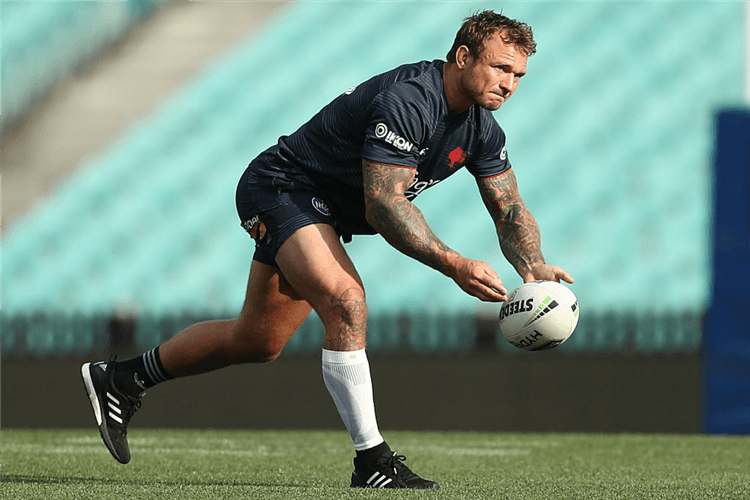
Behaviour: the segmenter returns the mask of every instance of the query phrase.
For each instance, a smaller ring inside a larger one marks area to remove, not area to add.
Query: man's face
[[[466,96],[475,103],[486,109],[493,111],[498,109],[515,92],[520,78],[526,73],[527,57],[525,53],[514,45],[505,42],[500,34],[496,34],[488,40],[482,52],[477,59],[471,55],[466,47],[459,48],[457,59],[462,59],[465,63],[461,76],[461,85]]]

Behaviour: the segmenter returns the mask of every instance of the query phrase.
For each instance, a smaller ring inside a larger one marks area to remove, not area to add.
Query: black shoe
[[[81,367],[81,374],[97,423],[100,434],[104,443],[114,458],[123,464],[127,464],[131,457],[127,437],[127,427],[132,416],[140,407],[143,393],[135,397],[125,394],[114,387],[113,381],[114,369],[117,364],[114,360],[108,362],[86,363]]]
[[[368,466],[356,457],[354,461],[355,469],[352,474],[351,487],[364,488],[388,488],[411,489],[439,489],[439,483],[424,479],[411,471],[403,462],[407,458],[389,450],[376,460],[374,464]]]

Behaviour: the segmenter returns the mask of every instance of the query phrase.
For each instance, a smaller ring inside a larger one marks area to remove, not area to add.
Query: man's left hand
[[[531,267],[530,271],[526,274],[522,276],[524,283],[526,283],[537,280],[542,280],[560,282],[561,280],[571,284],[575,281],[568,272],[557,266],[553,266],[545,264],[538,264]]]

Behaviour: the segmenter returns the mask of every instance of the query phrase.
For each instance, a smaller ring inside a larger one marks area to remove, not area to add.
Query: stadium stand
[[[4,128],[26,115],[59,83],[71,75],[84,64],[101,56],[105,49],[124,36],[153,12],[157,5],[152,2],[118,2],[114,5],[104,5],[100,2],[15,2],[2,2],[0,14],[5,21],[3,25],[3,54],[1,66]]]
[[[269,22],[263,33],[208,69],[100,157],[90,162],[3,235],[3,331],[24,332],[26,352],[48,353],[52,344],[88,345],[74,325],[85,315],[101,326],[105,316],[124,310],[142,316],[137,343],[146,348],[175,331],[181,318],[234,314],[242,303],[252,247],[235,216],[233,194],[241,171],[253,156],[296,128],[332,98],[375,73],[413,60],[445,58],[459,19],[484,6],[480,3],[304,2]],[[579,331],[569,342],[571,351],[695,349],[700,339],[700,317],[707,300],[709,264],[707,237],[710,226],[710,110],[718,104],[742,100],[744,77],[743,25],[735,22],[744,7],[734,3],[559,3],[510,3],[505,13],[532,24],[539,46],[520,91],[496,116],[508,135],[508,149],[524,198],[540,224],[547,260],[567,268],[578,280],[573,288],[583,309]],[[407,344],[417,351],[472,349],[477,314],[494,313],[492,308],[480,307],[445,277],[402,256],[377,237],[359,237],[348,248],[365,282],[371,315],[370,346],[384,350]],[[468,257],[492,262],[510,289],[521,282],[501,256],[490,221],[469,174],[462,172],[416,199],[438,236]],[[323,335],[313,316],[287,348],[302,352]],[[3,354],[20,347],[5,333],[2,339]],[[56,341],[50,335],[67,331]]]

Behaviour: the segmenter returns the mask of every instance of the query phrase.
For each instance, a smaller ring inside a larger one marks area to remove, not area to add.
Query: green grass
[[[107,452],[95,431],[5,430],[1,431],[2,499],[150,499],[405,499],[681,499],[750,499],[750,438],[666,435],[635,435],[390,432],[385,436],[395,450],[408,456],[407,462],[417,473],[442,483],[439,491],[352,490],[348,487],[353,451],[346,432],[150,430],[133,429],[130,437],[133,459],[129,465],[119,465]]]

